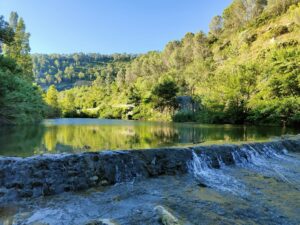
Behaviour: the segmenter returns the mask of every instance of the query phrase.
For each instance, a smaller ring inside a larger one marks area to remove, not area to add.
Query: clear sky
[[[7,20],[11,11],[17,11],[19,15],[24,18],[27,29],[31,34],[30,42],[33,53],[64,53],[83,52],[87,53],[94,52],[106,54],[115,53],[143,53],[152,50],[161,50],[169,41],[179,39],[183,37],[187,32],[208,31],[208,25],[212,17],[222,13],[223,9],[230,4],[231,0],[0,0],[0,15],[4,15]]]

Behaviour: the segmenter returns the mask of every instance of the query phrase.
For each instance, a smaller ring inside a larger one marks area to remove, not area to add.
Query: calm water
[[[49,120],[45,120],[41,125],[12,127],[0,127],[0,155],[13,156],[28,156],[37,154],[69,152],[78,152],[104,150],[152,148],[160,147],[181,146],[188,146],[203,143],[223,143],[245,141],[257,141],[266,140],[270,138],[287,134],[296,134],[300,133],[300,129],[293,128],[269,127],[218,125],[188,124],[153,122],[124,121],[120,120],[93,119],[53,119]]]

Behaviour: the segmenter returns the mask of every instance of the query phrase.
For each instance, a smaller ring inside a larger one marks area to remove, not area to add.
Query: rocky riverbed
[[[264,143],[237,145],[214,146],[172,149],[157,149],[141,151],[129,151],[75,154],[67,155],[36,156],[28,158],[2,158],[0,162],[1,174],[0,221],[5,224],[186,224],[299,224],[300,220],[300,139],[292,139]]]

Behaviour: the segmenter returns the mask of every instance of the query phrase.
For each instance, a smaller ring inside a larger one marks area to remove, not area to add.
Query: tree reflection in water
[[[267,127],[220,125],[209,125],[168,123],[148,122],[87,119],[57,119],[48,121],[45,126],[41,125],[16,127],[8,127],[0,128],[0,154],[12,156],[28,156],[36,154],[50,153],[73,152],[125,149],[139,149],[199,144],[203,142],[208,143],[219,143],[241,141],[251,141],[264,140],[274,136],[279,136],[286,133],[293,134],[300,132],[292,128],[284,130],[279,127]]]

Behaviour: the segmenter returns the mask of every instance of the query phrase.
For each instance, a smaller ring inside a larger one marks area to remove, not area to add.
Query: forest
[[[2,16],[0,22],[0,39],[1,43],[0,70],[1,81],[0,90],[0,123],[30,123],[46,117],[84,117],[186,122],[248,124],[300,125],[300,0],[235,0],[224,11],[222,15],[217,15],[211,20],[209,33],[188,33],[180,40],[168,42],[162,51],[152,51],[142,55],[124,54],[109,55],[77,53],[68,55],[54,54],[30,54],[29,35],[26,31],[23,19],[13,12],[7,23]]]
[[[10,18],[9,23],[4,20],[3,16],[0,16],[0,53],[0,78],[1,82],[0,87],[0,124],[25,124],[34,123],[44,118],[46,115],[45,113],[49,107],[45,103],[42,90],[38,85],[34,84],[34,78],[32,70],[32,61],[30,53],[29,39],[30,34],[26,32],[25,24],[23,19],[19,17],[17,13],[12,12]]]

